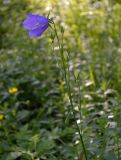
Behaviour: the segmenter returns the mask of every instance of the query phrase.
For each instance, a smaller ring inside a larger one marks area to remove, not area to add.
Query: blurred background
[[[121,0],[116,0],[40,0],[0,0],[0,160],[75,160],[84,160],[82,149],[79,143],[79,137],[75,129],[74,120],[72,115],[68,113],[70,106],[67,94],[65,88],[65,83],[58,66],[55,62],[54,54],[58,55],[58,48],[56,42],[53,50],[50,36],[52,31],[49,27],[40,38],[29,38],[27,30],[23,29],[22,23],[28,13],[38,14],[46,17],[50,11],[50,17],[53,17],[60,36],[59,26],[63,26],[65,30],[64,37],[64,48],[70,55],[69,66],[72,78],[71,84],[73,87],[73,97],[75,101],[75,111],[79,97],[77,91],[77,87],[74,82],[72,73],[79,74],[81,87],[81,100],[83,113],[82,122],[78,121],[83,128],[84,132],[83,136],[88,154],[90,160],[117,160],[121,158],[121,108],[121,19]],[[79,111],[77,109],[77,121],[79,116],[78,115]]]

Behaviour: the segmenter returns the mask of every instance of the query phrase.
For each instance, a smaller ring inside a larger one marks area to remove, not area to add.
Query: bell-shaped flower
[[[41,36],[43,32],[47,29],[49,25],[49,21],[47,17],[46,19],[46,17],[32,14],[27,14],[28,17],[25,21],[24,19],[23,26],[24,28],[29,30],[29,36],[32,37],[36,37]]]

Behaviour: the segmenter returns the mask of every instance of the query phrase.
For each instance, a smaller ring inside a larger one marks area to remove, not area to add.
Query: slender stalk
[[[69,99],[71,104],[73,115],[75,120],[76,126],[79,134],[81,145],[82,143],[83,150],[85,157],[86,160],[87,160],[87,155],[85,145],[83,140],[82,131],[81,133],[82,129],[82,127],[80,132],[80,128],[76,120],[76,114],[74,108],[74,106],[71,94],[71,87],[69,81],[70,83],[70,78],[68,81],[68,85],[67,83],[68,87],[68,91]],[[69,67],[67,67],[68,69],[68,75],[69,73]],[[69,75],[69,77],[70,77],[70,76]],[[79,106],[78,107],[79,109]],[[80,112],[80,109],[79,110]]]
[[[82,118],[82,106],[81,105],[82,101],[81,96],[82,96],[80,86],[81,86],[80,79],[78,82],[79,74],[77,78],[76,78],[74,74],[75,81],[77,84],[79,97],[78,98],[78,108],[80,115],[79,113],[80,117],[80,121]],[[82,130],[82,125],[80,129],[81,129],[81,133],[83,129]]]
[[[71,108],[73,115],[76,125],[76,127],[78,131],[80,139],[80,141],[82,145],[83,150],[85,157],[86,160],[88,160],[87,155],[86,148],[84,143],[82,134],[80,130],[80,128],[78,124],[76,119],[76,115],[75,111],[72,97],[71,93],[71,89],[69,75],[69,68],[68,68],[66,63],[65,60],[64,56],[63,52],[64,54],[63,43],[63,32],[62,35],[62,40],[60,44],[60,42],[57,31],[56,27],[53,21],[54,27],[55,35],[57,39],[58,43],[61,56],[62,66],[64,72],[64,76],[67,87],[67,91],[68,93],[69,99],[71,106]],[[68,79],[67,76],[67,72],[68,70]],[[67,66],[67,70],[66,69]]]

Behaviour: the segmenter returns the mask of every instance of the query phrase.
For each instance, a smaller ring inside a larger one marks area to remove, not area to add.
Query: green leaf
[[[44,140],[46,141],[39,142],[39,144],[37,146],[37,152],[41,154],[43,154],[47,152],[55,147],[55,144],[53,140]]]

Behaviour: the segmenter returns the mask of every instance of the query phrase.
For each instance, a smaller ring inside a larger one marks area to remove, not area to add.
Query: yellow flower
[[[0,120],[1,122],[4,118],[4,115],[2,114],[0,114]]]
[[[19,90],[15,87],[11,88],[7,91],[12,94],[13,94],[17,92]]]

